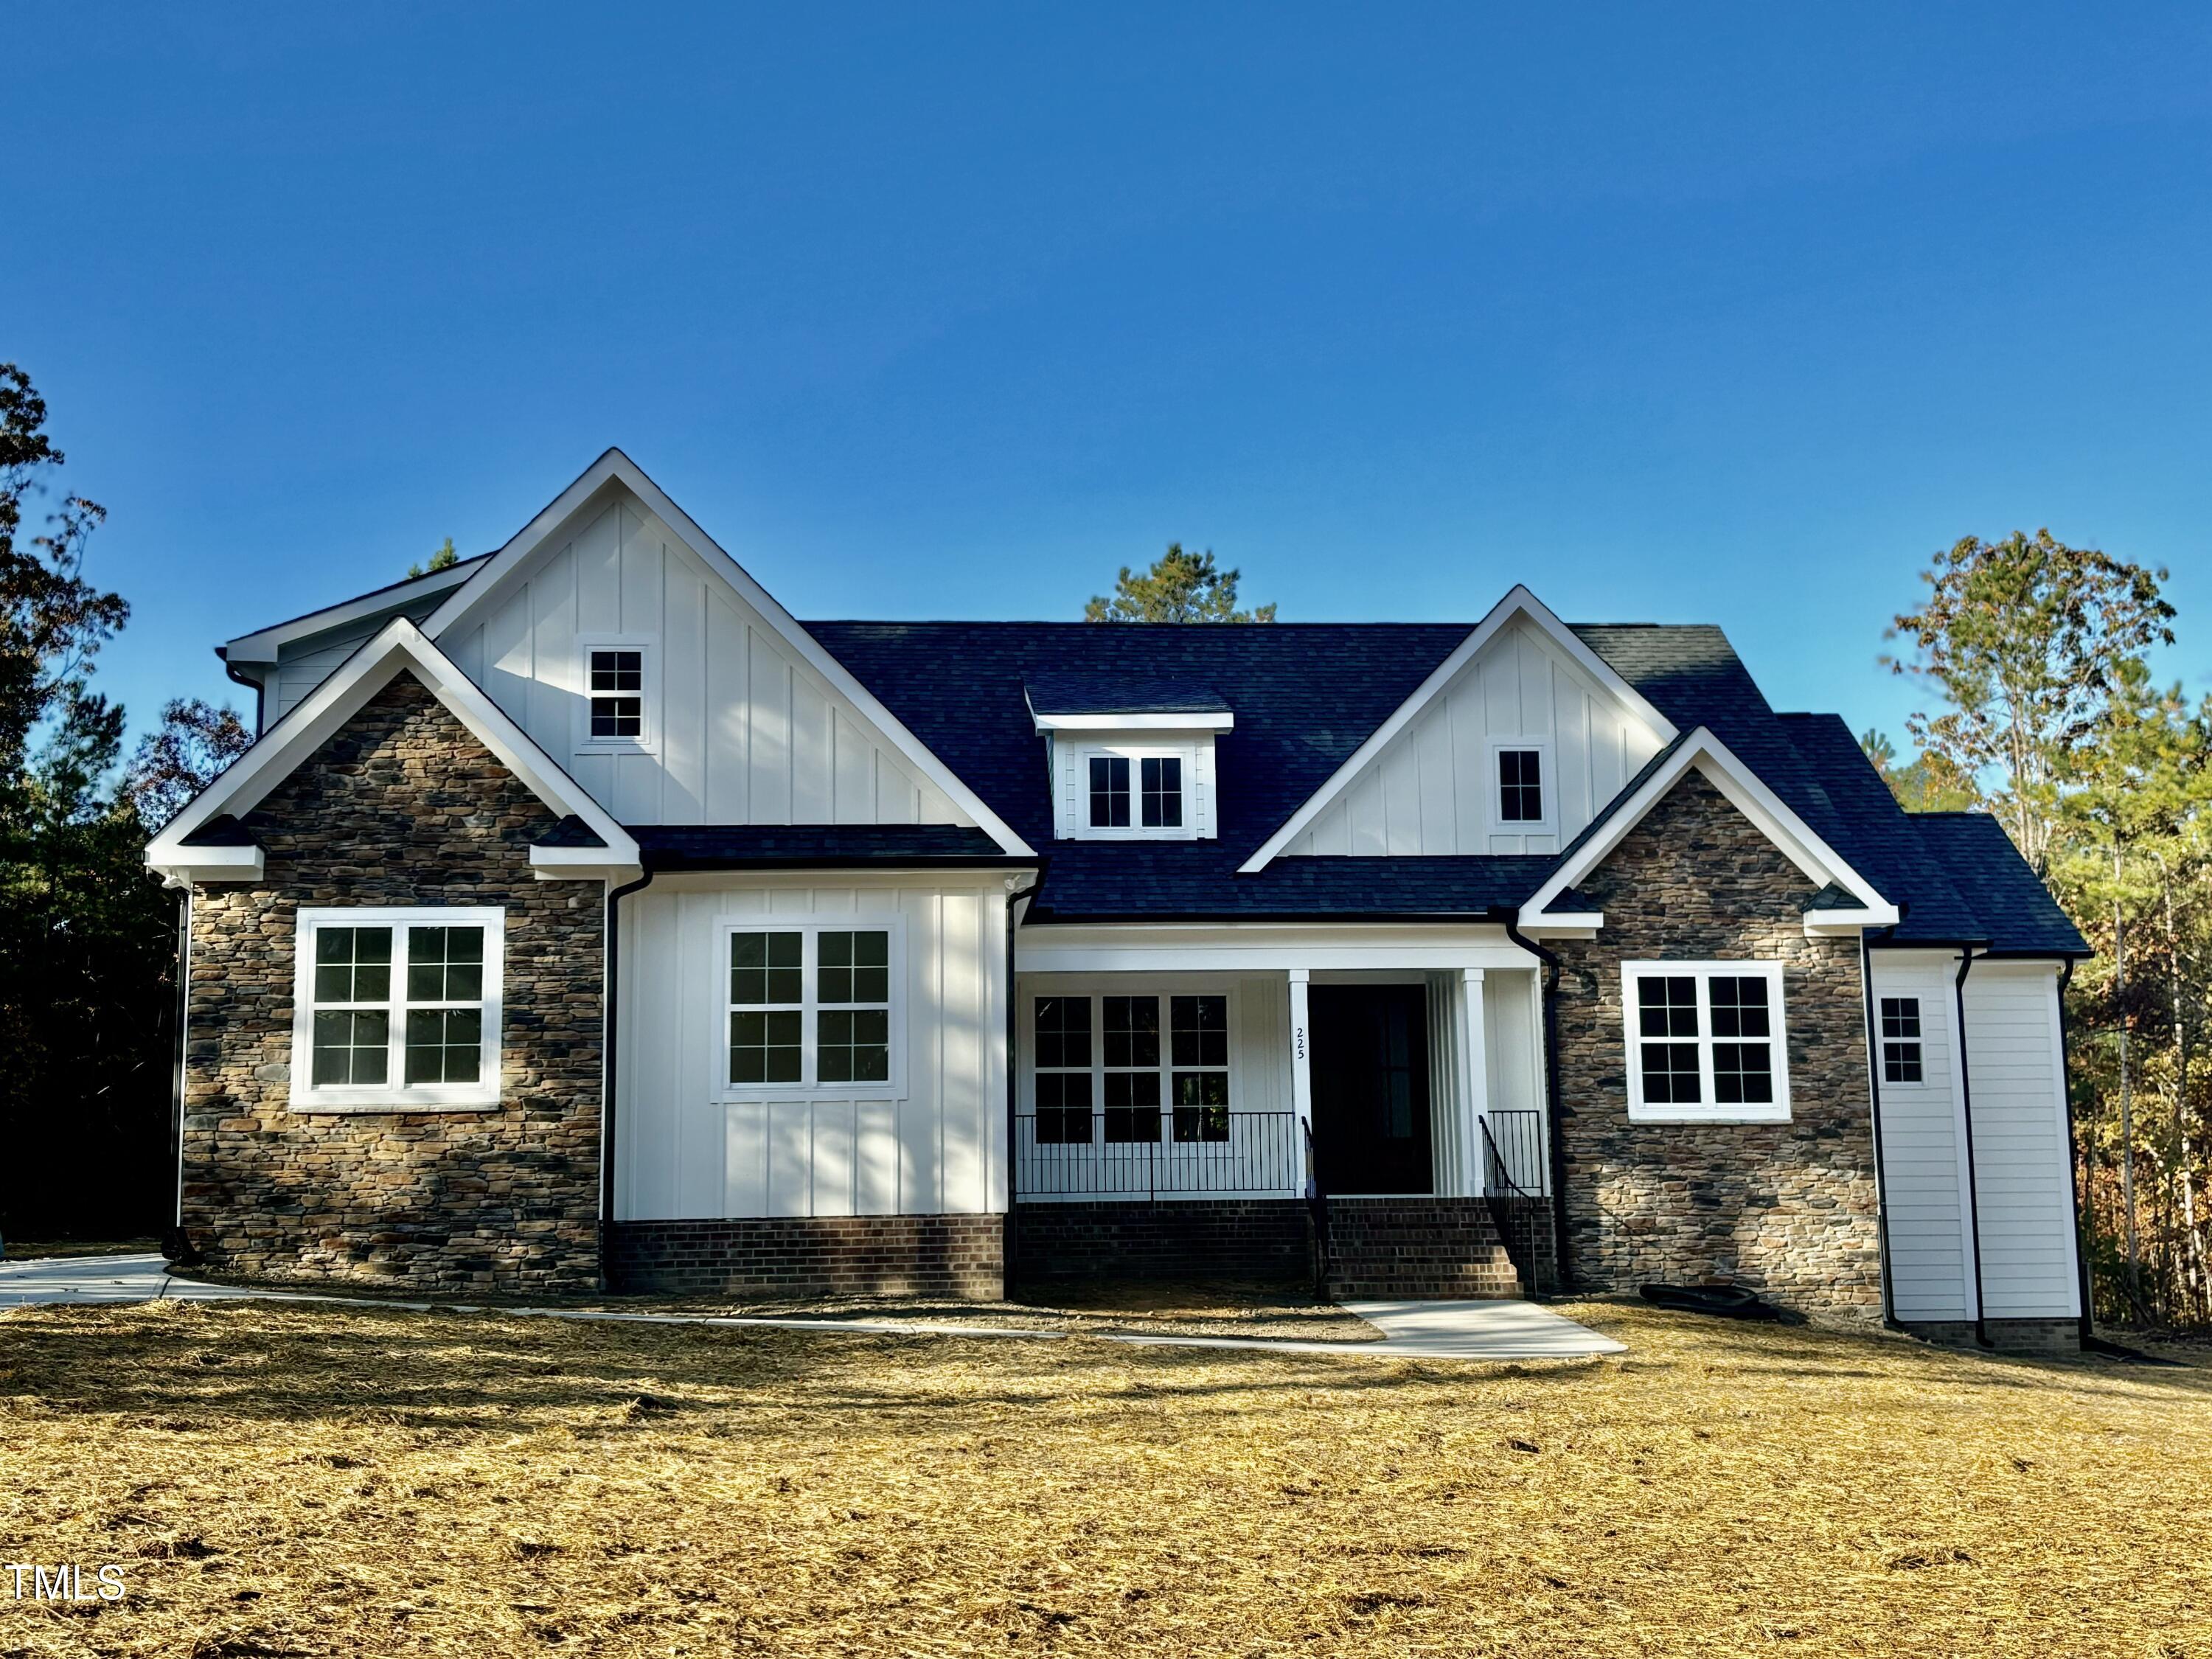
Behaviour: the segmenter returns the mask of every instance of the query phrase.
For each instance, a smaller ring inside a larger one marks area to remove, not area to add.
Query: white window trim
[[[296,913],[295,1009],[290,1066],[290,1105],[295,1111],[361,1112],[488,1110],[500,1104],[503,985],[504,909],[497,907],[302,908]],[[404,1085],[405,943],[408,927],[473,926],[484,928],[482,1042],[478,1082],[471,1084]],[[388,927],[393,928],[387,1082],[377,1085],[315,1085],[313,1082],[314,934],[320,927]]]
[[[657,753],[659,748],[660,692],[661,689],[659,639],[653,635],[615,633],[580,634],[575,638],[578,699],[572,746],[578,756],[607,753]],[[641,653],[641,733],[637,738],[593,738],[591,730],[591,658],[594,650],[633,650]]]
[[[1788,1122],[1791,1116],[1787,1048],[1788,1031],[1782,963],[1771,961],[1625,961],[1620,968],[1629,1112],[1631,1122],[1747,1124]],[[1694,977],[1698,980],[1698,1048],[1701,1102],[1694,1105],[1669,1103],[1646,1104],[1644,1097],[1637,984],[1645,977]],[[1772,1030],[1770,1039],[1775,1100],[1767,1103],[1719,1103],[1715,1098],[1709,981],[1715,977],[1759,978],[1766,981]]]
[[[1041,998],[1085,998],[1091,1007],[1091,1076],[1095,1146],[1143,1143],[1108,1143],[1104,1140],[1105,1079],[1109,1072],[1147,1068],[1109,1067],[1105,1062],[1104,999],[1113,996],[1149,998],[1160,1003],[1161,1080],[1164,1145],[1173,1141],[1173,1073],[1176,1070],[1223,1072],[1226,1078],[1231,1113],[1270,1109],[1248,1105],[1239,1100],[1238,1035],[1241,1030],[1238,990],[1233,986],[1183,981],[1173,975],[1154,975],[1135,984],[1095,980],[1064,986],[1024,986],[1021,993],[1020,1036],[1023,1057],[1019,1083],[1019,1109],[1026,1115],[1038,1111],[1036,1082],[1041,1069],[1047,1073],[1084,1074],[1085,1067],[1039,1067],[1035,1005]],[[1225,1059],[1223,1066],[1175,1066],[1172,1058],[1172,998],[1199,995],[1218,996],[1224,1000]]]
[[[1097,840],[1197,840],[1197,749],[1195,745],[1113,743],[1081,744],[1077,752],[1076,787],[1073,817],[1076,838]],[[1102,757],[1125,758],[1131,763],[1130,801],[1132,824],[1122,827],[1096,826],[1091,823],[1089,775],[1091,760]],[[1182,823],[1172,826],[1144,826],[1140,822],[1142,809],[1141,762],[1148,758],[1172,758],[1181,761]]]
[[[717,927],[714,966],[717,987],[712,1005],[718,1012],[714,1099],[723,1102],[825,1100],[902,1100],[907,1097],[906,1029],[908,999],[904,916],[895,912],[795,916],[765,914],[725,918]],[[794,1083],[732,1083],[729,982],[732,935],[743,933],[802,933],[801,1079]],[[817,1079],[818,936],[823,932],[883,931],[888,934],[889,991],[887,1078],[879,1081],[823,1083]]]
[[[1932,1000],[1920,989],[1886,990],[1876,984],[1872,1060],[1878,1085],[1884,1093],[1904,1091],[1920,1092],[1942,1090],[1945,1079],[1932,1075],[1929,1048],[1929,1006]],[[1910,1000],[1917,1005],[1921,1034],[1917,1038],[1893,1040],[1912,1042],[1920,1050],[1922,1075],[1920,1082],[1892,1082],[1887,1075],[1884,1046],[1888,1040],[1882,1036],[1881,1003],[1887,1000]]]
[[[1557,835],[1559,820],[1559,781],[1553,741],[1547,737],[1490,737],[1486,742],[1487,769],[1485,798],[1491,833],[1503,835]],[[1533,750],[1540,756],[1540,789],[1544,811],[1538,819],[1506,819],[1503,813],[1503,789],[1498,759],[1502,751]]]

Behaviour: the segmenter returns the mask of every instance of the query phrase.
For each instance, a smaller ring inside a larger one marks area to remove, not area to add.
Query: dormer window
[[[1061,839],[1208,840],[1218,835],[1215,793],[1216,740],[1233,729],[1234,716],[1218,695],[1203,685],[1103,673],[1036,675],[1024,684],[1037,732],[1046,741],[1046,761],[1053,783],[1054,834]]]
[[[579,678],[582,692],[574,744],[579,752],[650,750],[655,745],[658,681],[654,639],[634,635],[592,635],[579,638]]]

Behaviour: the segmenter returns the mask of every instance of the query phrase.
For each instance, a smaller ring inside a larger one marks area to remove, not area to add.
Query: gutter
[[[2069,1145],[2069,1196],[2071,1201],[2080,1306],[2078,1340],[2086,1352],[2094,1342],[2091,1269],[2082,1227],[2081,1190],[2084,1182],[2076,1178],[2076,1159],[2081,1143],[2077,1135],[2070,1082],[2070,1029],[2064,998],[2077,962],[2070,957],[2065,960],[2057,987],[2062,1089]]]
[[[1563,1142],[1558,1039],[1558,989],[1563,965],[1555,953],[1522,933],[1517,924],[1517,915],[1500,911],[1495,918],[1502,921],[1509,939],[1545,964],[1543,992],[1547,1121],[1555,1241],[1555,1266],[1560,1295],[1566,1295],[1573,1285],[1569,1265],[1568,1220],[1565,1198],[1566,1170]]]
[[[1007,997],[1004,1050],[1006,1057],[1006,1108],[1007,1162],[1007,1206],[1002,1243],[1001,1295],[1010,1296],[1017,1269],[1018,1237],[1015,1216],[1018,1122],[1018,994],[1015,972],[1017,908],[1042,888],[1042,877],[1041,873],[1028,886],[1007,890],[1005,953]]]
[[[604,950],[600,1172],[599,1291],[609,1294],[611,1279],[612,1241],[616,1194],[616,1124],[618,1071],[620,933],[618,908],[620,899],[650,885],[655,873],[648,867],[638,879],[607,891]]]
[[[1971,945],[1961,949],[1960,964],[1954,983],[1959,1048],[1958,1059],[1969,1203],[1969,1221],[1976,1302],[1974,1323],[1977,1345],[1987,1349],[1994,1346],[1988,1334],[1984,1286],[1984,1267],[1979,1214],[1980,1199],[1975,1156],[1966,1022],[1963,987],[1976,957]]]

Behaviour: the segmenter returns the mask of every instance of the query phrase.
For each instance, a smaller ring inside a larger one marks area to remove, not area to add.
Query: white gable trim
[[[641,856],[634,839],[408,619],[398,617],[363,645],[172,820],[148,847],[144,861],[173,885],[200,880],[252,881],[264,873],[260,849],[194,847],[184,839],[222,814],[243,815],[305,762],[369,700],[404,671],[410,671],[506,767],[554,811],[581,818],[606,845],[589,849],[532,848],[532,861],[542,878],[605,878],[641,873]]]
[[[1240,867],[1239,874],[1261,872],[1349,787],[1372,760],[1449,686],[1467,664],[1516,619],[1526,619],[1557,649],[1647,725],[1662,744],[1674,739],[1678,729],[1523,586],[1516,586],[1414,691]]]
[[[1900,919],[1899,911],[1705,726],[1696,728],[1629,798],[1617,805],[1521,908],[1520,925],[1525,930],[1587,929],[1604,925],[1601,913],[1546,915],[1547,906],[1595,869],[1693,767],[1811,880],[1821,886],[1836,884],[1860,900],[1860,908],[1809,912],[1804,923],[1808,934],[1846,933],[1865,927],[1893,925]]]
[[[873,724],[892,747],[997,842],[1002,851],[1016,856],[1033,856],[1033,850],[849,671],[824,648],[755,580],[619,449],[610,448],[504,546],[477,567],[467,582],[451,593],[426,622],[422,631],[434,641],[482,611],[490,598],[531,556],[598,492],[612,482],[627,488],[744,601],[759,614],[802,660]]]
[[[224,659],[234,665],[276,663],[283,646],[412,602],[418,599],[447,592],[467,581],[484,561],[483,555],[447,569],[406,580],[233,640],[221,648]]]

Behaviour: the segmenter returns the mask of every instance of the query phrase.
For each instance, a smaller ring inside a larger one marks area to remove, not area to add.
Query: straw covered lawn
[[[1849,1653],[2212,1656],[2212,1373],[1954,1356],[1902,1342],[1710,1322],[1611,1304],[1566,1309],[1632,1345],[1624,1358],[1510,1366],[1036,1342],[562,1322],[515,1316],[258,1304],[170,1304],[0,1314],[0,1550],[11,1560],[125,1565],[128,1596],[71,1608],[0,1596],[0,1655],[1122,1653],[1176,1655]]]

